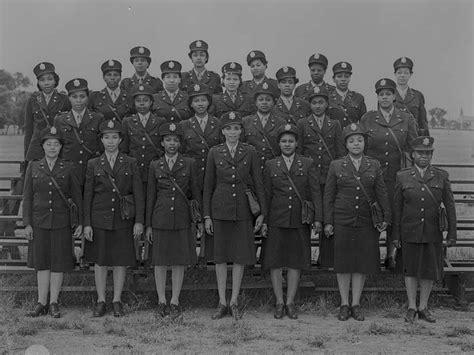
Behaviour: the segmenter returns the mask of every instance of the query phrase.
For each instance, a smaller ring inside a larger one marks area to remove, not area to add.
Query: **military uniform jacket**
[[[125,78],[121,81],[120,86],[121,90],[124,91],[129,94],[131,88],[139,84],[147,84],[153,88],[154,93],[158,93],[159,91],[163,90],[163,85],[162,81],[158,78],[151,76],[148,72],[142,82],[143,83],[139,83],[141,82],[135,73],[131,78]]]
[[[411,148],[411,143],[417,136],[416,124],[412,115],[401,111],[395,108],[388,123],[380,111],[371,111],[364,115],[360,122],[361,128],[367,133],[367,138],[365,150],[368,155],[378,160],[381,165],[385,182],[395,181],[396,174],[400,169],[400,162],[401,156],[394,139],[387,128],[390,127],[398,139],[402,151],[406,152],[410,152]]]
[[[147,181],[148,175],[148,171],[151,161],[158,158],[163,155],[163,150],[161,144],[161,138],[159,134],[159,127],[167,121],[164,118],[158,117],[152,114],[149,117],[145,127],[143,125],[137,113],[125,118],[122,123],[123,140],[120,147],[121,151],[136,159],[142,182]],[[149,136],[154,146],[150,142],[145,133]]]
[[[145,204],[141,181],[135,158],[130,157],[122,153],[118,154],[112,170],[105,153],[100,156],[89,161],[87,167],[86,178],[84,188],[84,225],[107,230],[115,230],[128,228],[135,223],[144,223],[144,212]],[[113,186],[107,174],[111,175],[122,196],[133,195],[135,203],[136,215],[134,220],[123,220],[121,216],[120,203],[120,198],[117,192]]]
[[[298,131],[298,143],[297,152],[305,156],[312,158],[318,172],[318,178],[321,184],[325,184],[327,174],[331,161],[340,157],[346,154],[346,150],[343,141],[341,127],[339,121],[331,119],[326,113],[326,115],[321,130],[313,115],[307,117],[298,121],[297,125]],[[320,135],[323,137],[329,150],[329,154],[324,145]]]
[[[56,161],[52,171],[50,170],[45,158],[29,163],[26,173],[23,194],[23,221],[24,225],[30,225],[34,227],[45,229],[58,229],[67,227],[71,225],[69,207],[63,199],[55,186],[49,177],[53,176],[60,187],[66,198],[71,198],[77,206],[79,217],[79,224],[82,225],[82,191],[78,177],[74,172],[72,164],[59,158]]]
[[[308,81],[310,82],[299,85],[295,90],[294,96],[295,94],[295,96],[300,98],[307,99],[307,97],[314,92],[314,88],[315,86],[312,81]],[[323,86],[327,89],[328,92],[335,90],[335,86],[331,85],[326,82],[324,82],[320,85]]]
[[[212,101],[212,105],[209,111],[214,115],[219,118],[224,114],[231,111],[238,112],[243,117],[250,115],[256,112],[256,107],[254,103],[254,99],[248,95],[238,91],[236,97],[235,102],[233,102],[230,96],[227,92],[218,94],[213,96]]]
[[[88,160],[101,154],[103,150],[103,146],[98,135],[99,133],[99,126],[103,119],[102,114],[93,112],[86,109],[80,126],[78,127],[72,111],[58,115],[55,119],[55,125],[61,132],[63,136],[64,144],[61,151],[61,157],[66,160],[76,163],[76,172],[80,178],[81,184],[83,183]],[[79,142],[74,131],[75,129],[81,141]]]
[[[29,161],[41,159],[44,155],[44,152],[41,146],[41,131],[47,127],[46,120],[50,126],[54,124],[54,118],[61,112],[67,111],[71,109],[70,102],[67,95],[60,94],[55,89],[47,105],[42,92],[34,92],[29,98],[26,105],[24,127],[25,132],[24,143],[24,149],[25,159]],[[44,117],[42,112],[44,112]]]
[[[118,97],[114,103],[105,87],[102,91],[95,91],[90,94],[89,101],[89,109],[96,112],[100,113],[104,116],[105,120],[109,120],[114,119],[121,121],[132,109],[132,108],[129,96],[123,89]]]
[[[325,224],[334,224],[353,227],[363,227],[373,226],[369,204],[364,194],[356,180],[354,174],[364,187],[371,200],[378,201],[383,213],[385,222],[391,223],[391,212],[388,197],[378,160],[363,155],[358,172],[355,168],[348,154],[347,156],[333,161],[330,165],[324,193],[324,220]]]
[[[187,229],[191,227],[192,222],[190,214],[189,200],[194,199],[201,205],[201,191],[196,178],[197,171],[194,163],[194,159],[179,154],[170,172],[170,170],[164,156],[159,159],[152,162],[150,168],[148,182],[146,208],[146,226],[158,229],[176,230],[177,229]],[[186,201],[183,195],[179,192],[171,181],[170,177],[176,181],[176,182],[187,196]]]
[[[249,80],[243,82],[240,88],[240,91],[245,94],[249,95],[252,99],[254,99],[256,90],[262,89],[263,82],[267,84],[270,90],[279,95],[280,91],[278,87],[278,83],[277,80],[271,78],[265,77],[263,81],[257,85],[253,79]]]
[[[446,209],[449,227],[447,239],[456,239],[457,236],[455,203],[449,180],[448,173],[441,169],[429,166],[422,178],[416,167],[407,168],[402,170],[397,173],[395,188],[393,211],[394,215],[393,235],[393,239],[413,243],[442,243],[443,236],[439,229],[438,208],[442,202]],[[427,185],[436,199],[436,205],[429,193],[423,185],[423,183]]]
[[[165,118],[169,122],[178,122],[187,119],[193,115],[193,114],[187,103],[188,97],[186,93],[180,90],[178,92],[173,101],[170,100],[170,98],[165,90],[163,90],[157,94],[153,95],[154,101],[152,110],[155,115]]]
[[[257,113],[256,114],[243,118],[243,141],[255,147],[260,164],[261,169],[263,170],[266,160],[276,158],[280,153],[280,149],[277,141],[278,135],[278,128],[287,122],[271,113],[269,116],[264,128]]]
[[[344,99],[339,95],[335,89],[329,91],[329,103],[328,112],[333,119],[338,119],[343,129],[346,126],[351,123],[358,123],[362,117],[367,111],[364,99],[362,95],[354,91],[349,90]]]
[[[234,159],[231,155],[226,143],[220,144],[211,148],[208,157],[204,182],[203,203],[203,216],[209,216],[214,219],[221,220],[253,220],[245,192],[246,186],[254,192],[261,207],[262,215],[266,210],[266,205],[265,196],[262,179],[262,173],[255,148],[247,144],[239,142],[236,148]],[[241,178],[245,180],[245,185],[242,181]]]
[[[183,73],[182,82],[181,86],[183,91],[187,92],[188,88],[193,86],[197,84],[204,84],[208,86],[210,95],[218,94],[222,92],[221,80],[220,76],[216,73],[212,71],[206,70],[201,80],[198,79],[194,69],[190,69],[192,70]]]
[[[275,105],[272,110],[272,113],[279,117],[283,118],[287,123],[296,125],[299,120],[308,116],[311,114],[311,109],[310,105],[307,100],[302,99],[295,96],[294,95],[292,104],[289,110],[288,108],[281,98],[278,99]]]
[[[302,204],[298,197],[287,176],[290,175],[301,196],[305,200],[311,201],[315,207],[315,221],[323,222],[322,199],[316,169],[311,158],[304,157],[300,155],[296,154],[289,172],[282,156],[273,159],[266,162],[263,178],[268,211],[266,212],[267,222],[271,227],[294,228],[302,228],[301,209]]]
[[[397,89],[395,95],[395,101],[394,106],[404,112],[411,113],[415,119],[415,121],[417,124],[417,129],[420,135],[424,135],[429,136],[429,131],[428,124],[427,115],[425,107],[425,100],[423,94],[419,91],[408,87],[405,99],[402,99]]]
[[[184,155],[195,159],[195,164],[197,172],[195,177],[202,192],[203,187],[204,177],[207,158],[210,148],[222,142],[223,138],[221,132],[219,120],[209,114],[207,123],[204,132],[202,130],[195,116],[187,120],[180,122],[183,132],[183,141],[182,139],[180,150]]]

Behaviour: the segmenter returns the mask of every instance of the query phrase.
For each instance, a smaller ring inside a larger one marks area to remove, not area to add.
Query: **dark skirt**
[[[334,235],[330,236],[329,238],[324,235],[324,231],[319,234],[319,252],[318,263],[321,268],[326,269],[334,267]]]
[[[254,240],[253,225],[251,220],[228,221],[226,220],[213,220],[214,230],[214,262],[217,264],[230,262],[238,264],[251,265],[255,264],[256,260],[256,253]]]
[[[151,264],[155,266],[191,265],[195,265],[197,261],[196,248],[196,241],[191,228],[187,229],[171,230],[157,229],[153,229],[152,259]]]
[[[263,267],[267,269],[272,269],[286,267],[294,269],[308,269],[311,265],[311,232],[308,227],[296,228],[289,228],[271,227],[270,225],[264,251],[265,254]]]
[[[442,243],[414,243],[404,242],[402,246],[403,252],[402,258],[403,260],[403,272],[405,276],[414,277],[422,279],[437,281],[441,280],[443,276],[443,252]]]
[[[33,268],[37,271],[48,270],[52,272],[66,272],[70,271],[74,268],[74,264],[73,239],[70,227],[67,227],[59,229],[45,229],[33,227],[33,240],[29,241],[27,267]]]
[[[85,241],[84,261],[94,263],[100,266],[135,266],[136,264],[135,248],[133,234],[133,226],[117,230],[106,230],[93,227],[93,242]]]
[[[334,230],[334,238],[335,244],[334,271],[337,273],[351,273],[372,274],[380,271],[380,259],[379,238],[380,234],[373,226],[355,227],[342,226],[336,224]]]

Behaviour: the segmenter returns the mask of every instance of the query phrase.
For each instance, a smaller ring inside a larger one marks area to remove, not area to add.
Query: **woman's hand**
[[[264,223],[263,225],[262,223],[261,231],[261,235],[263,238],[267,238],[268,236],[268,227],[266,223]]]
[[[263,224],[264,215],[263,217],[263,215],[259,215],[256,220],[255,225],[253,232],[254,233],[258,232],[261,228]]]
[[[83,230],[84,235],[86,240],[90,241],[91,243],[93,240],[93,230],[91,226],[85,226]]]
[[[153,236],[152,227],[147,227],[145,232],[145,236],[146,240],[149,244],[152,244],[153,242]]]
[[[334,229],[332,224],[326,224],[324,228],[324,233],[327,238],[328,238],[334,234]]]
[[[316,234],[322,233],[321,232],[323,228],[322,227],[322,223],[318,221],[315,221],[312,226],[313,229],[315,233]]]
[[[80,226],[77,226],[73,234],[73,237],[77,239],[81,237],[83,229],[82,225],[78,225]]]
[[[137,239],[142,235],[143,231],[143,224],[139,223],[135,223],[133,227],[133,235],[135,240],[139,240]]]
[[[198,222],[196,226],[197,228],[197,238],[199,239],[203,236],[204,232],[204,226],[202,222]]]
[[[382,232],[386,230],[388,226],[388,223],[384,221],[383,223],[382,221],[382,224],[377,226],[377,230],[380,232]]]
[[[205,229],[207,234],[209,235],[213,235],[214,230],[213,226],[213,222],[211,218],[206,218],[205,221]]]
[[[27,225],[24,230],[25,236],[27,240],[33,240],[33,230],[31,225]]]

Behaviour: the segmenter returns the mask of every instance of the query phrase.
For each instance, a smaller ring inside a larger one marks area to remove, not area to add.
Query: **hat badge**
[[[169,130],[173,132],[176,130],[176,125],[173,123],[171,123],[169,127]]]
[[[231,69],[235,69],[236,65],[233,61],[231,64],[230,62],[230,67]]]
[[[429,145],[429,138],[424,138],[423,143],[426,147],[427,146]]]
[[[174,68],[175,64],[174,66],[174,62],[170,61],[168,65],[168,66],[170,69]]]
[[[40,70],[45,70],[46,68],[45,64],[43,63],[41,63],[39,67]]]
[[[229,118],[230,120],[234,120],[236,117],[234,112],[230,112],[229,114]]]
[[[251,51],[253,52],[249,52],[251,53],[249,54],[251,58],[254,58],[255,56],[255,52]]]
[[[387,80],[383,79],[380,81],[380,85],[385,86],[386,85],[386,81]]]
[[[350,125],[350,129],[353,131],[357,130],[357,125],[354,123],[353,123]]]
[[[284,127],[285,130],[287,131],[291,130],[291,125],[290,124],[286,124]]]
[[[268,88],[268,84],[267,83],[263,83],[262,88],[265,90],[269,89]]]
[[[401,57],[401,62],[404,63],[408,62],[407,61],[407,60],[404,56],[402,59]]]
[[[114,126],[114,124],[112,120],[110,120],[107,125],[108,128],[113,128]]]
[[[287,73],[289,69],[287,68],[289,67],[283,67],[283,72]]]
[[[77,79],[75,79],[73,83],[73,84],[75,87],[79,87],[80,85],[80,81]]]
[[[197,41],[196,43],[196,47],[200,48],[201,46],[202,48],[202,42],[201,41]]]
[[[315,87],[314,88],[314,93],[319,93],[320,92],[320,88],[317,86]]]
[[[143,47],[139,47],[138,52],[141,54],[143,54],[145,51]]]
[[[113,60],[109,60],[108,65],[111,67],[113,67],[115,64]]]
[[[50,133],[54,135],[57,133],[57,129],[53,126],[52,128],[51,126]]]
[[[317,53],[313,55],[314,60],[315,59],[319,59],[320,55],[319,57],[319,53],[318,55]]]
[[[140,90],[138,91],[144,91],[144,86],[140,85],[138,89]]]
[[[196,92],[200,91],[200,87],[197,83],[194,87],[194,91]]]
[[[341,64],[341,68],[346,68],[347,66],[348,65],[344,62],[342,63]]]

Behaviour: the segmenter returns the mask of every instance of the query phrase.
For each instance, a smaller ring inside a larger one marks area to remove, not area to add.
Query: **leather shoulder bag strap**
[[[276,158],[277,156],[274,151],[272,147],[271,146],[270,142],[264,131],[265,130],[260,130],[260,128],[256,126],[255,127],[259,133],[261,133],[263,135],[265,142],[267,146],[270,150],[273,156]]]
[[[369,196],[365,188],[357,176],[353,173],[352,174],[353,176],[356,181],[361,189],[367,200],[370,206],[373,202],[373,201]]]
[[[323,145],[331,160],[334,160],[334,158],[331,153],[327,145],[323,136],[318,130],[314,130],[317,134],[321,140]]]
[[[192,126],[191,126],[193,130],[199,137],[200,138],[207,149],[208,150],[210,150],[210,148],[204,136],[201,135],[197,130],[197,129]]]
[[[281,168],[280,169],[285,175],[289,181],[291,185],[295,191],[296,194],[301,203],[303,204],[303,199],[292,179],[289,173],[285,171]]]
[[[113,113],[117,120],[121,123],[122,123],[122,119],[121,118],[118,114],[116,110],[116,108],[109,104],[107,104],[109,108]]]
[[[115,183],[111,175],[106,171],[105,172],[107,175],[113,187],[116,191],[120,198],[121,197],[122,197],[121,193],[118,187]]]
[[[431,190],[426,183],[422,183],[422,184],[427,190],[432,200],[435,204],[435,205],[439,206],[441,204],[439,204]]]
[[[51,180],[53,184],[66,204],[66,205],[70,206],[70,203],[66,196],[64,194],[62,190],[56,180],[52,175],[49,175],[49,177]]]
[[[392,136],[396,144],[397,148],[402,155],[403,152],[399,143],[398,139],[393,131],[390,127],[387,127],[387,128]]]
[[[184,198],[187,203],[189,204],[189,200],[186,194],[185,193],[176,181],[175,177],[172,174],[168,173],[167,174],[171,182],[176,188]]]
[[[80,146],[85,150],[91,155],[93,156],[95,155],[82,141],[81,137],[80,137],[76,127],[72,126],[75,137]]]

